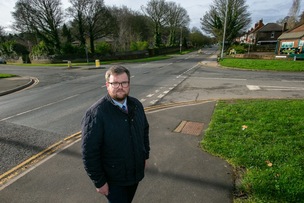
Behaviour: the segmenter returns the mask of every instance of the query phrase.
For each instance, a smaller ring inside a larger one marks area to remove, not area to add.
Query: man
[[[128,95],[130,90],[130,74],[129,70],[122,66],[113,66],[105,73],[106,85],[108,94],[102,98],[87,110],[82,122],[82,151],[84,167],[95,186],[97,191],[106,196],[109,202],[114,203],[130,203],[134,197],[138,184],[144,177],[145,162],[149,157],[150,146],[149,145],[149,125],[142,104],[136,99]]]

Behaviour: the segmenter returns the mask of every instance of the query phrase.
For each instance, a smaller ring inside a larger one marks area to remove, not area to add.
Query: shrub
[[[105,42],[98,42],[96,45],[95,52],[98,54],[105,55],[110,53],[111,51],[111,45],[109,43]]]
[[[247,49],[243,46],[245,45],[232,45],[234,46],[230,47],[228,54],[230,51],[230,50],[234,49],[235,50],[237,54],[243,54],[247,52]]]
[[[40,43],[35,46],[34,45],[30,54],[31,57],[35,57],[48,56],[48,52],[49,54],[46,44],[43,41],[39,42]]]
[[[130,46],[130,50],[133,51],[145,50],[148,49],[148,42],[146,41],[138,41],[136,42],[132,42]]]

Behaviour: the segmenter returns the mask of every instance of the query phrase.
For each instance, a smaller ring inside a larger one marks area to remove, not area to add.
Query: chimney
[[[263,19],[259,20],[259,27],[262,27],[263,25]]]
[[[282,32],[285,32],[287,29],[287,22],[284,22],[282,29]]]

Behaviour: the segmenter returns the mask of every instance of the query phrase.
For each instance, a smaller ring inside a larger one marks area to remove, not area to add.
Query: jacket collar
[[[131,113],[129,112],[134,112],[135,108],[136,110],[136,105],[134,101],[133,102],[132,97],[128,96],[127,95],[126,101],[127,99],[127,104],[128,112]],[[109,94],[108,93],[105,97],[110,103],[116,106],[118,105],[116,104],[115,104],[113,100]]]

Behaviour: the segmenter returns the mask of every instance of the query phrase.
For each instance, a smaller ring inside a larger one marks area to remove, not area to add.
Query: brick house
[[[264,26],[263,22],[262,18],[261,20],[258,20],[260,21],[254,24],[256,25],[249,30],[242,36],[239,39],[235,40],[241,42],[239,43],[251,44],[255,44],[256,35],[256,31],[263,27]]]
[[[276,45],[278,37],[283,33],[283,26],[281,26],[275,23],[268,23],[256,31],[255,36],[255,44],[258,45]]]
[[[278,37],[282,34],[283,30],[283,27],[275,23],[267,23],[265,26],[262,19],[257,22],[253,28],[252,28],[246,33],[237,40],[241,43],[257,45],[268,45],[270,44],[274,46],[276,45]]]
[[[283,33],[283,34],[279,36],[278,41],[277,48],[277,52],[280,54],[288,54],[286,55],[293,54],[304,54],[304,22],[296,27]]]

